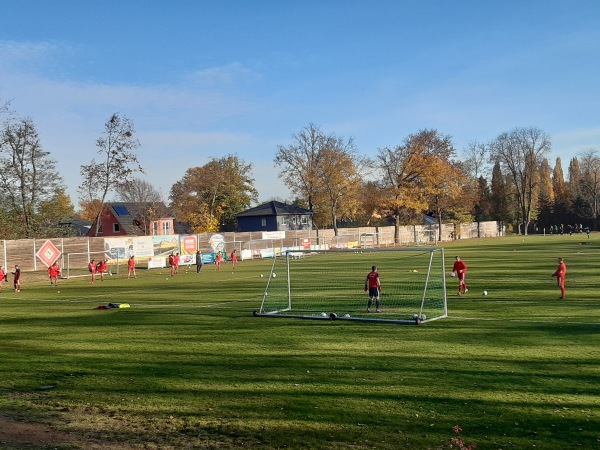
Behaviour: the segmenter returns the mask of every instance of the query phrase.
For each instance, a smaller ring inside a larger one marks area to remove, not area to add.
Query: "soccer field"
[[[200,449],[204,448],[423,449],[450,448],[454,437],[484,449],[532,448],[541,449],[600,448],[600,296],[597,291],[600,268],[600,234],[590,236],[531,236],[453,242],[445,246],[446,273],[458,254],[468,264],[468,294],[457,297],[457,279],[448,278],[448,318],[416,326],[342,321],[252,317],[261,305],[272,260],[239,262],[234,271],[228,262],[220,270],[206,265],[198,275],[194,267],[171,278],[167,270],[138,270],[138,279],[115,276],[90,284],[86,277],[62,281],[56,290],[25,272],[22,293],[16,294],[5,283],[0,299],[0,449]],[[333,263],[305,289],[316,292],[344,271],[344,264]],[[552,275],[560,255],[567,264],[567,299],[563,300]],[[371,268],[369,263],[355,286],[366,307],[363,279]],[[107,303],[128,303],[131,308],[96,310]],[[384,267],[380,269],[385,290]]]

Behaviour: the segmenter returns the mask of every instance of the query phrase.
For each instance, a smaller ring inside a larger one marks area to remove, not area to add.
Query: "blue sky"
[[[375,156],[378,148],[399,144],[408,134],[431,127],[451,136],[459,152],[472,141],[487,141],[516,127],[538,127],[551,135],[554,147],[549,162],[561,157],[565,174],[569,159],[585,149],[600,149],[600,1],[553,0],[455,1],[352,1],[304,1],[80,0],[23,0],[3,2],[0,32],[0,100],[9,100],[17,114],[34,119],[44,147],[56,161],[76,205],[80,166],[96,156],[95,140],[102,135],[105,120],[115,111],[133,120],[141,145],[138,154],[148,180],[167,197],[171,186],[191,167],[204,165],[213,157],[235,154],[254,166],[253,174],[260,199],[291,198],[272,165],[277,146],[290,144],[292,135],[311,123],[344,138],[353,137],[361,154]]]

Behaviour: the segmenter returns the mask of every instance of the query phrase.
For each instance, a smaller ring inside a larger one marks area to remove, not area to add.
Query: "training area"
[[[198,275],[194,266],[172,277],[167,269],[137,270],[137,279],[127,279],[127,271],[91,284],[86,276],[62,280],[54,290],[45,275],[24,272],[21,293],[13,292],[11,274],[0,295],[0,449],[191,449],[278,448],[347,449],[437,449],[462,448],[497,449],[543,449],[600,448],[600,233],[592,233],[590,240],[585,235],[523,236],[444,243],[444,270],[430,269],[433,290],[447,289],[447,316],[419,324],[368,320],[381,317],[410,318],[427,294],[423,282],[430,266],[393,258],[394,253],[299,255],[289,265],[292,276],[307,265],[310,274],[286,296],[287,276],[281,258],[238,262],[234,271],[228,261],[217,271],[215,265],[205,265]],[[372,265],[377,265],[382,284],[381,313],[366,313],[367,296],[362,287]],[[457,296],[457,279],[447,276],[457,254],[467,263],[468,293]],[[567,262],[567,298],[562,301],[553,274],[559,255]],[[290,300],[311,320],[285,316],[269,317],[271,311],[285,311]],[[443,316],[443,304],[436,303],[437,293],[427,301]],[[95,309],[108,304],[128,303],[130,308]],[[346,314],[367,320],[339,320]],[[394,307],[386,303],[386,296],[398,299]]]

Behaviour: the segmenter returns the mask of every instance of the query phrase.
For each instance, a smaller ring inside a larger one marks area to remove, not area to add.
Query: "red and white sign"
[[[52,265],[56,261],[57,261],[61,254],[61,251],[48,239],[37,252],[36,254],[39,259],[48,267]]]

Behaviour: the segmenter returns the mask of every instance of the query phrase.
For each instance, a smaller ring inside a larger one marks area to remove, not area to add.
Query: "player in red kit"
[[[107,268],[107,264],[105,260],[101,260],[97,265],[96,272],[100,274],[101,278],[101,281],[104,281],[104,273],[106,272]]]
[[[552,276],[557,278],[557,284],[561,291],[561,295],[560,299],[565,299],[566,297],[565,281],[566,275],[566,266],[562,257],[558,257],[558,267]]]
[[[467,268],[465,261],[461,260],[460,256],[456,256],[452,271],[456,274],[457,278],[458,276],[459,284],[458,295],[462,295],[464,293],[469,292],[466,284],[465,279]]]
[[[15,269],[12,273],[14,276],[14,287],[16,293],[20,292],[21,288],[21,271],[18,265],[15,265]]]
[[[135,266],[135,261],[134,256],[131,256],[128,261],[128,279],[133,273],[134,278],[137,278]]]
[[[364,290],[369,293],[369,296],[367,312],[370,312],[373,301],[375,301],[376,307],[376,312],[380,313],[380,295],[381,287],[379,275],[376,266],[372,266],[372,271],[366,276]]]
[[[88,265],[88,269],[91,274],[91,283],[94,283],[95,279],[96,269],[96,265],[94,260],[92,259],[90,263]]]
[[[217,252],[216,258],[215,262],[217,267],[217,270],[220,271],[220,268],[222,260],[222,256],[221,252]]]
[[[58,262],[54,262],[51,266],[48,267],[48,272],[51,284],[51,287],[55,288],[57,286],[58,278],[60,274],[60,268],[57,263]]]

